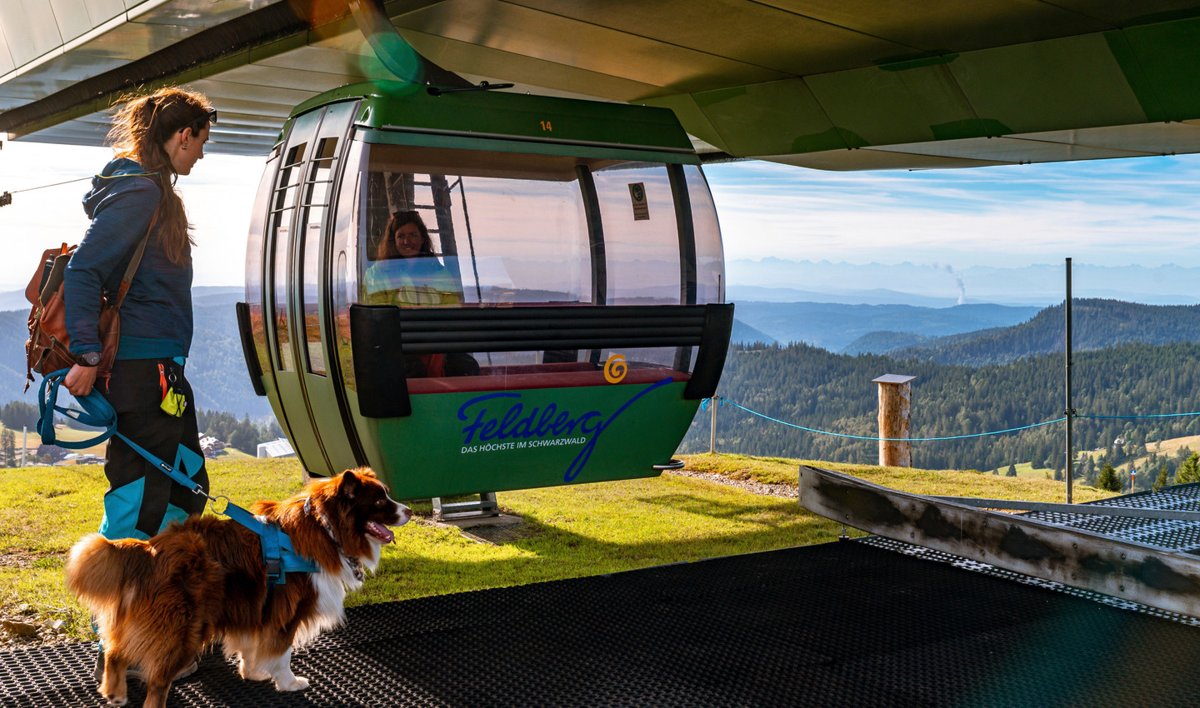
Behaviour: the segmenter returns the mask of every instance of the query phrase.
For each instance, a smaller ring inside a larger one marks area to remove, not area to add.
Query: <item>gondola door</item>
[[[341,164],[347,145],[347,131],[358,102],[340,102],[327,107],[312,142],[311,160],[306,164],[301,193],[295,260],[293,296],[300,308],[296,313],[304,329],[295,336],[303,357],[297,363],[308,409],[317,427],[331,473],[367,463],[356,441],[352,441],[353,427],[346,417],[345,405],[334,384],[339,378],[336,357],[332,344],[335,340],[330,312],[331,241],[335,240],[333,206],[338,175],[342,173]],[[351,174],[348,189],[353,190],[355,175]]]
[[[319,279],[305,277],[307,256],[315,257],[319,269],[320,232],[330,193],[332,151],[343,136],[353,104],[342,103],[298,116],[286,140],[272,195],[264,254],[265,293],[271,313],[269,335],[271,362],[281,407],[288,413],[287,427],[291,442],[307,473],[329,475],[335,467],[332,458],[342,461],[348,454],[344,426],[330,427],[323,418],[322,401],[309,400],[308,377],[322,375],[325,358],[320,340],[317,298]],[[329,112],[338,112],[342,128],[334,142],[322,142],[322,117]],[[311,282],[311,298],[303,291]]]

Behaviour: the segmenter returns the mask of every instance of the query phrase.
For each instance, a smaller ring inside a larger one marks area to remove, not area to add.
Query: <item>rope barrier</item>
[[[39,186],[29,187],[23,189],[11,190],[8,194],[15,194],[63,185],[91,179],[93,175],[89,175],[82,177],[73,179]]]
[[[893,443],[926,443],[938,440],[959,440],[969,438],[980,438],[1015,432],[1050,425],[1067,420],[1067,416],[1026,425],[1004,428],[1000,430],[962,434],[958,436],[946,436],[923,438],[880,438],[868,436],[855,436],[849,433],[837,433],[787,422],[763,413],[721,396],[716,396],[717,406],[730,406],[744,410],[751,415],[802,431],[830,437]],[[1074,419],[1101,420],[1140,420],[1162,418],[1188,418],[1192,416],[1200,415],[1200,410],[1191,410],[1187,413],[1145,413],[1133,415],[1108,415],[1076,414]],[[714,398],[705,398],[700,403],[701,410],[707,410]]]
[[[1052,420],[1016,427],[978,433],[949,436],[896,438],[885,438],[839,433],[817,429],[799,425],[778,419],[749,408],[723,397],[719,399],[721,404],[732,406],[758,417],[789,427],[807,432],[841,438],[868,441],[911,442],[919,442],[942,441],[982,437],[1003,434],[1045,426],[1065,421],[1066,417],[1060,417]]]
[[[979,433],[967,433],[960,436],[943,436],[920,438],[880,438],[872,436],[855,436],[849,433],[837,433],[782,420],[746,407],[723,396],[716,396],[715,400],[718,406],[731,406],[762,419],[772,421],[799,431],[837,438],[844,438],[854,440],[870,440],[870,442],[903,443],[930,443],[939,440],[960,440],[970,438],[982,438],[1027,430],[1048,425],[1054,425],[1067,419],[1067,416],[1030,424]],[[1186,418],[1200,414],[1200,409],[1187,413],[1148,413],[1136,415],[1075,415],[1075,419],[1106,420],[1132,420],[1162,418]],[[700,408],[707,411],[714,398],[704,398]]]
[[[1195,412],[1177,413],[1155,414],[1123,415],[1076,415],[1075,418],[1100,419],[1145,419],[1162,418],[1181,417],[1196,416],[1200,415],[1200,411]]]
[[[12,195],[15,194],[64,185],[91,179],[93,175],[89,175],[84,177],[48,184],[31,187],[15,190],[0,192],[0,207],[6,206],[12,204]]]

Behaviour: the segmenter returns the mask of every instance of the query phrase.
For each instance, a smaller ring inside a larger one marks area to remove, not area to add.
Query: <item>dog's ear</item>
[[[342,475],[338,485],[338,494],[343,496],[352,500],[362,484],[361,480],[357,477],[354,471],[350,470],[346,470]]]

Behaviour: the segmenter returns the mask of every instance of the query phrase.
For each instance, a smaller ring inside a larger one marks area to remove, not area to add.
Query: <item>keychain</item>
[[[162,397],[160,408],[165,412],[175,417],[182,417],[187,405],[186,396],[182,393],[175,391],[173,384],[177,381],[173,371],[168,375],[163,364],[159,363],[160,386]]]

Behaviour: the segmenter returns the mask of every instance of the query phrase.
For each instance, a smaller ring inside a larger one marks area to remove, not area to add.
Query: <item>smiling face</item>
[[[423,238],[419,225],[410,222],[398,227],[393,234],[393,240],[397,254],[402,258],[412,258],[421,254]]]

